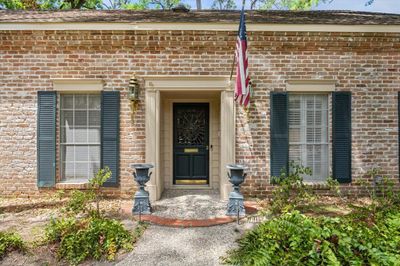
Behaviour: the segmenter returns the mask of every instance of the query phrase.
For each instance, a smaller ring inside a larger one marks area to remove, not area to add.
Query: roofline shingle
[[[191,11],[186,13],[169,11],[155,10],[140,11],[120,10],[73,10],[51,11],[22,11],[0,10],[0,23],[238,23],[240,11],[223,11],[211,10]],[[400,14],[377,13],[371,12],[339,11],[247,11],[247,23],[256,24],[313,24],[346,25],[400,25]]]

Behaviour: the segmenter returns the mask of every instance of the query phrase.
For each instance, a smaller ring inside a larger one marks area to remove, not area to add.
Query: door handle
[[[209,146],[207,144],[206,149],[207,150],[209,150]]]

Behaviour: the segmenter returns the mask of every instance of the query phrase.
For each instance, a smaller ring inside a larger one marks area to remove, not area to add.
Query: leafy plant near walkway
[[[114,260],[117,252],[120,248],[128,250],[132,249],[132,235],[125,229],[121,223],[115,220],[103,218],[91,217],[78,220],[70,217],[51,221],[50,225],[46,229],[47,239],[52,242],[59,243],[58,254],[59,258],[65,258],[73,264],[77,264],[88,258],[100,259],[104,257],[108,260]]]
[[[6,232],[0,231],[0,259],[8,253],[16,250],[19,251],[26,251],[26,246],[23,241],[20,235],[16,233],[10,232]]]
[[[276,216],[268,221],[262,223],[253,230],[245,234],[239,241],[239,247],[229,252],[223,262],[234,265],[400,265],[400,196],[391,179],[383,176],[376,182],[379,172],[375,169],[367,173],[374,182],[366,181],[359,182],[360,188],[368,193],[371,204],[364,206],[349,205],[353,211],[344,216],[333,218],[321,216],[312,218],[302,214],[297,210],[316,196],[303,182],[302,176],[309,173],[307,169],[299,166],[292,166],[293,171],[288,175],[283,175],[276,180],[277,185],[267,208],[263,213],[271,213]],[[327,185],[338,197],[342,197],[339,183],[332,179],[328,179]]]
[[[298,165],[291,163],[290,166],[291,171],[288,173],[282,172],[280,177],[273,177],[272,180],[276,185],[271,197],[269,209],[273,214],[277,214],[292,211],[300,204],[304,204],[312,200],[313,196],[312,190],[303,181],[303,175],[311,175],[311,169],[309,168]]]
[[[145,228],[142,224],[136,230],[134,235],[127,231],[119,221],[104,217],[100,210],[101,195],[100,194],[100,188],[103,184],[111,175],[110,169],[100,169],[94,178],[90,180],[90,188],[86,191],[75,191],[71,194],[71,198],[67,204],[63,216],[57,219],[52,219],[50,223],[46,228],[46,238],[48,242],[57,244],[57,254],[60,259],[65,258],[72,264],[78,264],[86,259],[91,258],[98,260],[102,258],[109,260],[114,260],[118,250],[123,249],[128,250],[132,249],[132,244],[138,236],[138,229],[141,233]]]
[[[371,224],[361,220],[355,220],[350,217],[336,218],[319,217],[315,218],[308,217],[296,211],[279,216],[261,224],[254,230],[247,233],[239,242],[239,248],[230,252],[229,256],[225,258],[225,262],[234,265],[399,265],[400,257],[400,209],[385,210],[378,213],[376,222]]]

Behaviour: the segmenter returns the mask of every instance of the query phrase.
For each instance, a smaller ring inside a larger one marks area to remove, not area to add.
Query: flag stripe
[[[235,53],[237,65],[236,74],[235,99],[239,104],[245,107],[249,106],[250,98],[250,91],[249,82],[250,82],[248,66],[247,39],[246,32],[245,19],[244,8],[242,8],[240,19],[239,29],[236,44],[236,49]]]

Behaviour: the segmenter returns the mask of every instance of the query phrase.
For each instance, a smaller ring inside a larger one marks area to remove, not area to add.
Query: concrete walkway
[[[225,255],[227,251],[236,246],[235,241],[243,231],[244,224],[239,226],[235,223],[207,227],[177,228],[153,225],[148,227],[132,252],[124,260],[117,264],[121,266],[136,265],[161,266],[198,266],[208,266],[220,265],[220,257]],[[204,219],[224,215],[226,211],[226,201],[221,201],[217,192],[210,190],[166,190],[163,194],[162,199],[153,204],[153,208],[154,214],[164,217],[184,219]]]
[[[169,266],[179,265],[186,266],[190,265],[209,266],[220,265],[220,256],[224,256],[228,250],[236,246],[235,241],[241,234],[236,230],[237,226],[234,222],[230,224],[201,228],[173,228],[150,225],[136,245],[133,251],[124,260],[117,264],[120,266],[130,265]]]

